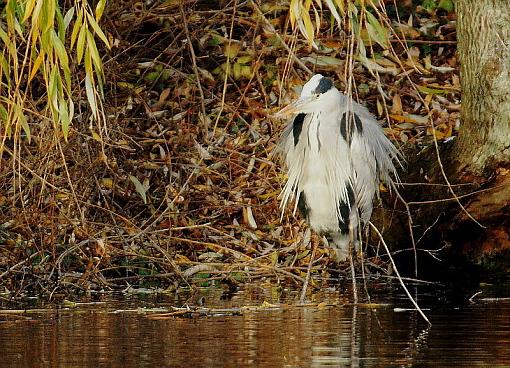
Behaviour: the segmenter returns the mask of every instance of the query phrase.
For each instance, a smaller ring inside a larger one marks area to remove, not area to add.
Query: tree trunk
[[[456,0],[458,51],[461,67],[462,107],[460,132],[453,144],[440,144],[441,165],[438,164],[435,146],[422,153],[409,155],[409,172],[403,180],[407,182],[423,182],[427,180],[442,186],[407,187],[402,190],[404,198],[411,203],[410,207],[413,220],[414,238],[419,239],[424,233],[427,245],[419,244],[424,248],[448,248],[446,265],[452,260],[467,259],[472,263],[481,264],[487,269],[509,272],[510,268],[510,7],[507,0]],[[410,238],[403,239],[401,234],[409,234],[406,218],[401,218],[388,235],[398,248],[409,248]]]
[[[508,164],[510,160],[510,5],[507,0],[457,0],[457,21],[458,51],[461,66],[462,108],[462,123],[454,152],[458,162],[458,169],[465,174],[469,173],[479,176],[492,173],[504,163]]]
[[[510,251],[510,67],[510,7],[507,0],[458,0],[456,4],[457,22],[458,52],[461,66],[462,106],[461,117],[461,126],[458,138],[454,145],[451,157],[457,180],[461,182],[477,182],[482,189],[489,189],[469,198],[465,205],[466,211],[459,212],[455,219],[459,229],[475,227],[481,229],[463,243],[462,250],[476,256],[481,261],[480,257],[508,255]],[[487,228],[483,230],[470,219],[467,212]]]

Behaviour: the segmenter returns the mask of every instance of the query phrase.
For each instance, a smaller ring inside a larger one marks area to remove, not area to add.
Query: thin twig
[[[207,142],[208,139],[208,129],[206,115],[207,117],[205,106],[205,98],[203,90],[200,81],[200,74],[197,66],[196,57],[189,32],[188,25],[185,13],[183,7],[183,2],[180,2],[180,10],[183,20],[184,28],[192,60],[192,65],[195,76],[197,81],[197,85],[199,92],[200,96],[200,100],[203,117],[205,131],[204,132],[204,137]]]
[[[378,235],[382,243],[383,244],[388,255],[393,268],[397,276],[400,283],[409,299],[425,321],[430,325],[431,325],[429,320],[417,303],[410,293],[405,284],[402,278],[399,273],[390,251],[382,235],[377,228],[373,223],[369,221],[369,224]]]
[[[482,193],[495,190],[505,186],[505,184],[500,184],[502,185],[495,186],[490,188],[482,189],[461,195],[457,195],[454,197],[441,199],[424,201],[408,202],[408,205],[413,205],[432,204],[444,202],[454,201],[460,199],[468,197]]]
[[[419,276],[418,275],[418,264],[417,253],[416,244],[414,236],[413,226],[413,221],[409,205],[397,190],[395,189],[397,196],[405,206],[407,215],[409,232],[410,234],[412,245],[414,252],[415,277]]]
[[[310,278],[312,265],[314,260],[317,245],[316,242],[313,242],[311,258],[309,264],[308,263],[307,274],[303,286],[300,298],[300,303],[303,303],[306,295],[306,293]]]
[[[460,201],[449,181],[444,169],[440,155],[438,144],[436,137],[435,125],[432,119],[430,119],[432,130],[432,134],[437,158],[440,170],[443,177],[448,186],[449,191],[454,197],[456,201],[461,208],[470,219],[482,228],[487,228],[476,220],[469,212]]]
[[[263,13],[254,1],[251,1],[251,5],[262,19],[268,28],[276,37],[280,41],[282,45],[296,63],[311,76],[314,74],[295,54],[293,51],[286,43],[274,27],[267,19]]]
[[[44,251],[38,251],[29,256],[29,257],[18,263],[17,263],[5,271],[1,274],[0,275],[0,279],[1,279],[11,272],[15,270],[20,267],[26,263],[30,261],[37,256],[38,256]]]
[[[477,292],[470,297],[469,300],[470,303],[475,303],[474,298],[483,293],[483,291],[479,291]]]
[[[219,121],[224,109],[225,105],[225,101],[227,89],[227,82],[230,72],[230,53],[227,53],[226,67],[224,80],[223,83],[221,103],[220,108],[217,114],[214,125],[213,130],[211,134],[211,138],[214,138]],[[235,1],[230,27],[229,34],[228,47],[231,47],[232,40],[233,34],[234,23],[236,12],[236,7],[237,1]]]

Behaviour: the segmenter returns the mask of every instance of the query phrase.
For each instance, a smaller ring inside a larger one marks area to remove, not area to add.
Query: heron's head
[[[340,94],[334,86],[332,81],[320,74],[315,74],[303,87],[300,97],[296,100],[277,113],[276,115],[284,118],[299,113],[311,113],[328,111],[339,106],[339,99]]]

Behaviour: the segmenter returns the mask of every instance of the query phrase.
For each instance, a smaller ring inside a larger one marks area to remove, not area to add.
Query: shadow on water
[[[101,303],[87,303],[73,307],[29,312],[0,310],[0,366],[17,367],[257,367],[440,367],[478,366],[510,367],[510,303],[508,286],[484,287],[483,297],[470,304],[467,294],[464,303],[452,303],[438,285],[414,287],[414,292],[433,325],[429,328],[415,311],[409,310],[410,304],[399,288],[385,285],[371,290],[371,304],[352,305],[350,296],[334,290],[324,291],[310,296],[310,306],[300,306],[295,303],[300,291],[281,291],[276,288],[256,286],[228,295],[217,289],[204,290],[195,295],[179,294],[171,296],[156,295],[117,298],[107,297]],[[243,309],[237,314],[215,313],[205,316],[152,318],[155,311],[171,310],[171,306],[183,306],[189,304],[228,309],[249,306],[254,308]]]

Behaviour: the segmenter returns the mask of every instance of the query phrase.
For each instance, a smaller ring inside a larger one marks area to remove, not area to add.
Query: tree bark
[[[480,176],[490,174],[502,164],[510,162],[510,3],[506,0],[456,0],[457,20],[458,52],[461,66],[462,108],[461,115],[462,121],[457,142],[454,148],[454,154],[457,158],[459,171]]]

